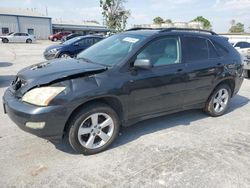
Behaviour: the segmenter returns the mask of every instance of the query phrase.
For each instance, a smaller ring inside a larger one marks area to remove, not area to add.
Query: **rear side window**
[[[184,36],[182,45],[183,49],[183,55],[184,59],[188,62],[199,61],[207,60],[209,57],[209,52],[207,42],[207,40],[202,38],[194,37],[185,37]]]
[[[213,42],[214,46],[215,46],[216,50],[218,53],[220,57],[222,57],[228,55],[229,51],[224,47],[216,42]]]
[[[211,59],[219,58],[220,56],[216,48],[213,43],[212,43],[208,40],[204,38],[194,37],[184,37],[183,40],[183,55],[184,59],[188,62],[196,62],[203,61]]]
[[[94,43],[96,43],[102,40],[101,38],[94,38],[93,41],[94,39]]]
[[[21,36],[21,33],[15,33],[14,36]]]
[[[219,56],[214,46],[211,42],[207,40],[208,47],[209,57],[211,59],[218,58]]]

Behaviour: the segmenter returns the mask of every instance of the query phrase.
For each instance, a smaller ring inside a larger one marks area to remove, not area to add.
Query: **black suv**
[[[22,129],[40,137],[53,138],[67,138],[74,149],[82,154],[93,154],[105,150],[115,139],[119,132],[120,126],[127,126],[142,120],[189,109],[202,109],[211,116],[219,116],[225,113],[228,108],[230,100],[239,90],[243,80],[243,72],[241,58],[239,54],[227,40],[210,31],[171,28],[155,30],[151,29],[143,30],[136,29],[117,34],[105,39],[82,52],[74,59],[61,59],[44,62],[25,68],[19,72],[12,84],[6,91],[3,98],[5,111],[14,122]]]

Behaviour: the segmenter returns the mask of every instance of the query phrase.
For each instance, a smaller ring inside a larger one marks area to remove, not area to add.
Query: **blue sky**
[[[189,21],[198,16],[203,16],[207,18],[212,22],[213,28],[216,32],[224,32],[228,31],[232,18],[245,24],[245,28],[249,33],[250,21],[250,0],[127,0],[125,7],[131,11],[131,15],[128,21],[128,28],[135,24],[146,24],[151,23],[154,17],[159,16],[163,17],[165,19],[171,19],[174,21]],[[1,2],[0,7],[6,7],[35,8],[40,12],[45,13],[45,8],[47,5],[49,17],[68,20],[75,20],[79,21],[84,20],[95,20],[102,22],[101,10],[99,6],[99,0],[73,0],[69,1],[63,0],[0,0]]]

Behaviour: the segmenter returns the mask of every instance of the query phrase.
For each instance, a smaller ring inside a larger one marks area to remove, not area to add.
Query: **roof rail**
[[[134,27],[136,28],[131,28],[126,30],[126,31],[130,31],[143,30],[152,30],[154,28],[142,27]]]
[[[179,31],[191,31],[198,32],[202,33],[202,32],[206,33],[210,33],[212,35],[217,35],[215,32],[207,30],[200,29],[186,28],[162,28],[160,32],[164,32]]]

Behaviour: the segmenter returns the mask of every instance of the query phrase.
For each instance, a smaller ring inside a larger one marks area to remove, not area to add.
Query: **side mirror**
[[[152,68],[153,66],[150,60],[148,59],[136,59],[134,63],[134,67],[140,69],[147,69],[148,70]]]
[[[79,46],[79,43],[77,42],[73,44],[75,45],[73,46]]]

